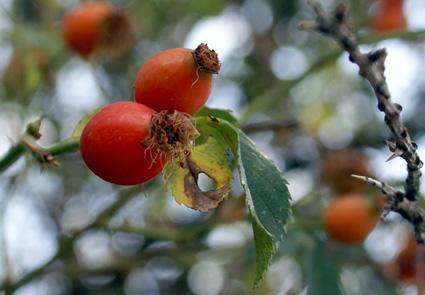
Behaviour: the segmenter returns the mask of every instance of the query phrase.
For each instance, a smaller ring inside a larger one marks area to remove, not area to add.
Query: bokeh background
[[[60,156],[61,167],[42,167],[30,156],[23,157],[0,175],[0,283],[15,281],[55,257],[55,262],[17,290],[17,294],[333,294],[339,289],[345,294],[417,294],[417,285],[414,280],[401,279],[396,274],[394,262],[411,234],[410,227],[397,215],[391,213],[385,221],[379,223],[363,244],[350,247],[331,240],[323,230],[321,215],[330,200],[342,193],[333,186],[332,176],[323,175],[326,164],[333,163],[334,174],[349,175],[352,163],[365,160],[368,174],[394,185],[402,185],[406,173],[405,164],[401,159],[385,162],[390,153],[384,143],[390,136],[369,86],[358,76],[357,69],[333,41],[318,34],[297,31],[299,21],[312,18],[312,13],[303,0],[188,1],[152,0],[109,1],[127,10],[133,24],[137,41],[131,52],[113,61],[82,58],[68,49],[61,36],[61,24],[64,14],[80,1],[36,0],[0,0],[0,158],[17,141],[28,123],[44,114],[39,145],[48,146],[68,137],[77,123],[86,113],[113,101],[132,99],[132,83],[140,65],[152,55],[164,49],[175,47],[195,48],[202,41],[217,51],[222,62],[222,70],[216,78],[207,106],[231,110],[241,121],[242,128],[281,169],[289,183],[294,212],[288,227],[288,234],[272,263],[262,285],[256,289],[252,288],[255,266],[255,253],[250,222],[243,213],[243,201],[236,175],[231,198],[210,213],[199,213],[176,204],[159,177],[142,188],[126,189],[108,184],[95,176],[86,168],[77,152]],[[375,32],[368,23],[377,1],[367,0],[351,0],[351,17],[360,34],[364,50],[387,47],[386,76],[394,100],[404,106],[402,116],[419,147],[419,155],[425,158],[425,70],[425,2],[421,0],[404,0],[407,29],[394,35],[385,35]],[[131,201],[103,222],[92,223],[102,211],[123,196]],[[360,193],[374,198],[378,193],[372,189],[363,186]],[[339,1],[322,0],[324,7],[333,8]],[[341,150],[346,153],[339,162],[335,160]],[[75,239],[69,239],[82,228]]]

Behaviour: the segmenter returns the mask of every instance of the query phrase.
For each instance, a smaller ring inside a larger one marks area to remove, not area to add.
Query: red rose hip
[[[84,161],[91,171],[101,178],[109,182],[122,185],[132,185],[142,183],[158,175],[162,170],[166,160],[153,151],[148,151],[143,144],[144,140],[149,136],[150,125],[152,116],[156,114],[155,111],[143,105],[130,102],[118,102],[106,106],[94,115],[85,127],[81,136],[80,143],[80,150]]]
[[[214,50],[210,50],[206,44],[201,44],[194,50],[179,48],[169,49],[161,52],[150,58],[140,69],[137,75],[134,85],[134,89],[135,101],[146,105],[157,111],[168,110],[172,111],[175,110],[186,113],[191,115],[200,110],[207,100],[211,91],[212,83],[212,74],[217,74],[221,66],[217,56]]]
[[[165,111],[158,113],[144,105],[133,102],[117,102],[106,106],[96,113],[85,126],[80,139],[80,151],[84,161],[91,171],[106,181],[121,185],[133,185],[142,183],[153,178],[160,173],[168,159],[179,160],[190,153],[190,147],[193,141],[199,134],[187,116],[182,113]]]

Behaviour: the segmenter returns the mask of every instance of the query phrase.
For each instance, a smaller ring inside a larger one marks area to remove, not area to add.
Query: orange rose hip
[[[116,57],[128,51],[134,43],[134,39],[130,21],[126,13],[121,9],[111,4],[101,1],[89,1],[78,5],[69,11],[66,15],[63,22],[62,29],[63,37],[70,48],[77,53],[83,56],[88,56],[92,54],[96,54],[108,57]]]
[[[201,109],[207,100],[212,88],[212,74],[218,74],[220,67],[220,63],[217,55],[215,51],[208,48],[206,44],[201,44],[194,50],[183,48],[174,48],[163,51],[155,55],[146,61],[140,69],[135,80],[134,87],[134,91],[135,101],[146,105],[157,111],[166,110],[175,110],[192,115]]]
[[[403,0],[380,0],[377,7],[375,12],[372,17],[372,27],[376,30],[382,32],[388,32],[405,29],[406,25],[406,19],[403,8]]]
[[[329,206],[325,210],[323,219],[326,232],[335,240],[347,244],[357,244],[362,242],[372,230],[378,221],[378,215],[376,211],[376,207],[367,199],[357,194],[347,194],[339,197],[333,200]]]

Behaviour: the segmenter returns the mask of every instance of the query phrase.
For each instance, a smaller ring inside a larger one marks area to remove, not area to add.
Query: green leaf
[[[317,239],[315,246],[307,256],[307,265],[308,295],[323,295],[336,294],[334,295],[342,294],[339,283],[340,281],[340,272],[333,257],[326,247],[327,245]]]
[[[289,218],[290,212],[290,195],[286,185],[287,184],[278,168],[265,156],[259,151],[255,145],[244,133],[227,121],[215,118],[206,117],[204,118],[199,118],[195,121],[198,127],[206,125],[219,131],[222,137],[230,148],[237,163],[242,184],[245,190],[247,203],[251,214],[254,233],[254,237],[256,249],[256,276],[254,284],[257,286],[261,281],[269,265],[277,247],[277,242],[282,241],[285,234],[285,226]]]
[[[217,109],[205,107],[204,107],[195,115],[198,117],[204,117],[211,116],[222,119],[228,122],[233,125],[238,126],[239,126],[239,123],[237,118],[231,113],[233,111],[227,110]]]
[[[281,171],[263,154],[258,149],[252,141],[241,130],[224,120],[206,117],[204,118],[198,118],[195,122],[197,126],[207,125],[218,130],[231,149],[234,156],[237,161],[241,182],[245,190],[247,203],[254,217],[257,218],[259,224],[276,240],[283,240],[285,233],[285,227],[290,215],[290,195],[287,186],[287,182],[283,177]]]
[[[92,111],[84,116],[83,117],[77,124],[74,129],[71,135],[71,138],[79,138],[81,135],[85,127],[90,120],[100,109],[96,109]]]
[[[253,229],[255,246],[256,250],[256,267],[255,274],[254,287],[258,287],[262,281],[264,275],[267,271],[274,254],[275,254],[277,247],[276,243],[274,243],[271,236],[264,230],[262,226],[260,226],[255,217],[252,220],[252,225]]]
[[[290,195],[288,190],[286,181],[277,167],[264,155],[260,152],[252,141],[241,131],[239,131],[239,167],[242,185],[244,186],[246,194],[246,199],[251,211],[265,230],[276,240],[283,240],[285,233],[285,227],[290,215]]]

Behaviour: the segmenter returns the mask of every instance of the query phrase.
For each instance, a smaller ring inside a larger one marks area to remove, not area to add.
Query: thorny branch
[[[308,4],[314,10],[317,20],[304,22],[298,27],[302,30],[314,30],[331,37],[340,44],[343,49],[348,52],[350,61],[358,65],[360,75],[368,81],[373,89],[378,102],[377,108],[384,113],[384,119],[393,136],[393,141],[385,141],[393,155],[388,160],[400,156],[406,161],[408,174],[404,186],[404,192],[399,191],[379,181],[366,177],[354,176],[366,182],[379,188],[386,197],[387,205],[383,214],[384,218],[391,211],[399,213],[414,226],[417,243],[425,244],[425,211],[418,206],[418,195],[420,183],[422,162],[417,153],[417,145],[412,139],[407,129],[400,119],[401,105],[393,102],[385,79],[385,61],[387,54],[385,48],[365,53],[360,52],[358,39],[347,18],[348,6],[342,3],[331,13],[325,12],[316,0],[308,0]]]
[[[41,165],[45,165],[49,164],[54,166],[58,166],[60,164],[55,156],[57,155],[74,152],[78,150],[79,146],[79,138],[76,137],[72,137],[62,141],[57,142],[53,145],[49,147],[45,148],[38,145],[36,141],[37,138],[29,132],[27,127],[27,131],[23,134],[21,136],[18,142],[13,145],[0,160],[0,174],[9,168],[13,164],[22,156],[28,151]]]

